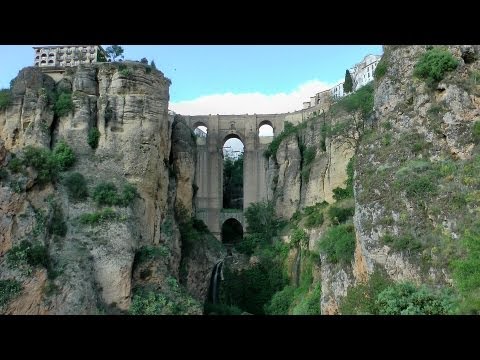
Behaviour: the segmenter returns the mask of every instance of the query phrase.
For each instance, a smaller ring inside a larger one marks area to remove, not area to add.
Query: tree
[[[353,89],[353,81],[350,73],[348,69],[346,71],[344,84],[343,85],[343,89],[345,93],[348,93],[352,91]]]
[[[156,66],[154,61],[152,60],[150,64],[150,66],[154,69],[156,69]]]
[[[110,61],[115,61],[117,57],[118,58],[124,59],[123,52],[124,54],[124,50],[121,46],[117,45],[114,45],[107,47],[106,50],[105,50],[110,59]]]
[[[148,65],[148,61],[147,58],[143,57],[145,58],[143,58],[139,61],[143,64]]]

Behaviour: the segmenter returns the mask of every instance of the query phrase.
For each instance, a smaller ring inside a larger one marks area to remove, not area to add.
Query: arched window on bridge
[[[194,125],[194,131],[193,131],[196,138],[197,145],[205,145],[206,143],[207,136],[208,130],[204,123],[198,123]]]
[[[223,223],[221,231],[221,239],[224,244],[229,244],[233,245],[239,242],[243,239],[243,228],[240,222],[234,218],[230,218]]]
[[[223,209],[243,209],[243,161],[244,145],[237,135],[231,134],[225,140],[223,147]]]
[[[261,144],[266,144],[270,143],[273,139],[274,133],[273,127],[271,122],[267,120],[260,122],[258,129],[258,134],[260,141]]]

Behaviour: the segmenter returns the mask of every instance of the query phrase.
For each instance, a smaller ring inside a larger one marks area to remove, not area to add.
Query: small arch
[[[35,66],[39,66],[39,62],[37,62],[36,61]]]
[[[43,58],[45,58],[47,55],[44,53],[42,53],[41,56]]]
[[[48,64],[52,64],[55,62],[53,60],[49,60],[48,63]]]
[[[244,153],[244,141],[240,135],[238,134],[232,133],[234,134],[229,134],[224,138],[222,147],[223,149],[223,154],[224,158],[228,154],[233,157],[236,158],[242,154]]]
[[[239,243],[243,238],[243,228],[241,223],[237,219],[233,218],[229,218],[222,224],[221,233],[221,237],[222,243],[227,244],[231,244],[231,245]]]
[[[49,57],[53,57],[56,55],[53,53],[49,53],[48,57],[49,55]]]
[[[46,62],[47,61],[43,60],[42,59],[41,64],[46,64]]]
[[[36,49],[36,53],[40,53],[40,49]]]
[[[193,133],[196,139],[197,146],[198,145],[205,145],[208,133],[208,129],[206,125],[202,122],[198,122],[192,127],[194,128]]]
[[[39,55],[38,55],[34,58],[37,60],[39,60]]]
[[[274,130],[273,125],[270,120],[265,120],[261,122],[260,123],[258,127],[258,133],[259,137],[273,137],[274,135]]]

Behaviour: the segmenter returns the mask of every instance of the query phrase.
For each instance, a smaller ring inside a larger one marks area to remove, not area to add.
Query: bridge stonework
[[[244,149],[243,188],[244,196],[243,209],[247,208],[251,203],[268,200],[267,177],[267,167],[268,163],[263,154],[268,145],[272,141],[272,137],[267,138],[258,136],[260,126],[267,124],[273,127],[274,136],[283,132],[285,120],[295,125],[301,122],[313,114],[322,110],[319,105],[308,109],[286,114],[223,115],[209,115],[183,116],[192,130],[199,126],[204,126],[208,129],[206,138],[197,138],[197,156],[195,176],[195,183],[198,187],[195,201],[196,217],[204,221],[212,233],[220,240],[222,223],[232,217],[238,219],[245,231],[245,224],[242,213],[241,222],[237,214],[221,212],[223,205],[223,148],[225,141],[231,138],[238,138],[243,142]]]

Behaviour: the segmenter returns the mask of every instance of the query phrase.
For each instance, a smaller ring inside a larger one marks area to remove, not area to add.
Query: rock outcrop
[[[63,181],[43,186],[35,182],[35,172],[30,177],[31,187],[15,193],[7,181],[3,181],[0,190],[0,262],[2,269],[0,279],[14,276],[22,281],[24,290],[8,307],[7,313],[68,314],[96,314],[107,306],[124,312],[129,309],[132,293],[132,274],[136,250],[146,246],[163,247],[168,250],[167,260],[160,270],[178,278],[181,255],[180,235],[174,214],[174,206],[183,206],[191,214],[193,197],[194,145],[190,131],[181,120],[176,121],[172,147],[172,125],[167,114],[170,82],[161,72],[137,63],[126,62],[122,65],[105,63],[67,69],[62,79],[57,83],[37,68],[25,68],[19,74],[12,87],[13,102],[0,116],[1,153],[4,166],[11,160],[14,153],[19,156],[26,145],[50,149],[62,139],[72,148],[76,156],[76,163],[66,174],[78,172],[86,178],[90,197],[85,201],[71,201]],[[5,253],[26,238],[38,241],[46,247],[56,272],[46,283],[44,272],[34,272],[27,276],[7,266]],[[134,186],[138,195],[127,207],[114,206],[115,220],[101,222],[94,225],[84,225],[79,222],[81,216],[99,210],[92,196],[96,185],[109,182],[114,184],[120,193],[127,182]],[[44,213],[47,219],[52,218],[55,206],[62,213],[67,227],[65,236],[53,236],[46,231],[31,237],[36,227],[48,225],[48,221],[39,224],[38,213]],[[62,93],[71,94],[73,109],[65,114],[56,112],[54,101]],[[99,129],[98,147],[93,149],[87,141],[91,129]],[[166,275],[151,278],[152,283],[165,281]],[[41,291],[47,284],[56,291]]]

